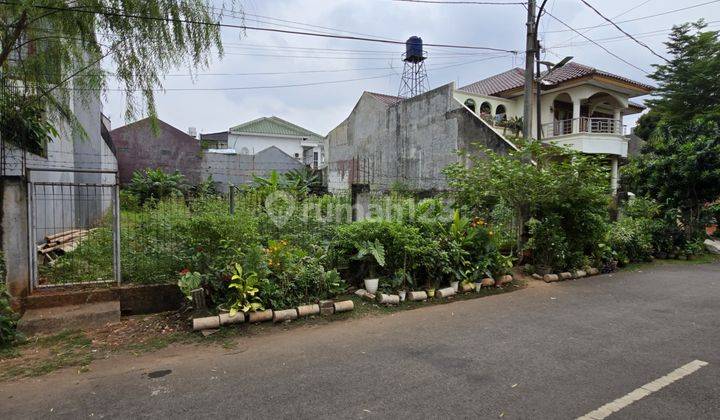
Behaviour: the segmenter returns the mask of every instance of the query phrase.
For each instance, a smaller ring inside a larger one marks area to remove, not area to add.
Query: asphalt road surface
[[[626,272],[552,284],[537,283],[522,291],[399,313],[299,328],[243,339],[235,350],[201,346],[177,346],[139,357],[124,355],[93,363],[91,372],[81,374],[69,369],[38,378],[0,384],[0,418],[314,418],[481,418],[572,419],[588,415],[597,419],[611,413],[598,409],[674,371],[672,379],[629,406],[624,398],[609,418],[720,419],[720,264],[693,265],[656,265],[639,272]],[[683,365],[702,362],[694,369],[675,371]]]

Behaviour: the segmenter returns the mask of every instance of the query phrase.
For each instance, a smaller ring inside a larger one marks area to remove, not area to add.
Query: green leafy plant
[[[192,272],[184,269],[178,282],[178,286],[188,300],[192,300],[192,291],[199,289],[202,285],[203,281],[203,277],[200,273],[196,272]]]
[[[259,311],[264,309],[262,304],[257,296],[258,291],[258,279],[256,273],[251,273],[246,276],[243,272],[243,267],[239,264],[234,264],[231,280],[228,286],[232,293],[232,301],[230,302],[229,311],[231,316],[235,316],[238,311],[247,312]]]
[[[13,311],[10,305],[10,296],[7,291],[5,284],[0,283],[0,347],[6,346],[11,344],[14,342],[18,335],[16,328],[17,326],[18,315]]]
[[[127,188],[132,193],[138,197],[140,205],[152,199],[158,201],[174,197],[174,198],[183,197],[188,188],[184,177],[178,170],[171,174],[166,173],[161,169],[147,169],[143,171],[135,171]]]
[[[376,238],[375,241],[368,241],[360,242],[355,245],[357,249],[357,254],[353,256],[353,259],[362,261],[368,264],[370,277],[375,277],[376,265],[383,267],[385,266],[385,249],[382,243]]]

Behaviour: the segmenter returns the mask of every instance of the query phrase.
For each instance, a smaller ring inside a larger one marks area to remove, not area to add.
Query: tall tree
[[[10,0],[0,2],[0,65],[3,87],[10,86],[14,99],[3,102],[14,109],[24,106],[36,106],[56,112],[58,116],[73,122],[74,118],[69,102],[71,95],[89,98],[106,89],[111,75],[126,95],[126,118],[136,117],[141,107],[151,116],[156,115],[154,91],[162,87],[161,76],[172,68],[185,67],[194,72],[207,66],[213,55],[213,47],[222,56],[222,43],[218,23],[224,12],[233,8],[232,4],[216,8],[204,0]],[[114,69],[112,74],[104,68]]]
[[[678,126],[689,122],[698,116],[720,122],[720,62],[720,42],[717,31],[704,31],[707,25],[702,21],[675,26],[669,35],[669,39],[665,44],[671,57],[668,63],[655,65],[655,71],[649,77],[658,82],[655,98],[646,101],[660,122],[670,126]],[[649,118],[647,122],[653,124],[655,118]]]
[[[706,202],[712,202],[720,196],[720,99],[720,43],[717,31],[705,31],[706,25],[703,21],[674,26],[666,45],[671,58],[668,64],[655,65],[655,72],[649,76],[658,82],[657,96],[646,102],[652,107],[651,111],[640,119],[636,133],[648,140],[640,156],[631,160],[631,164],[623,169],[623,182],[629,190],[655,199],[667,209],[680,209],[687,235],[693,235],[701,223],[701,210]]]

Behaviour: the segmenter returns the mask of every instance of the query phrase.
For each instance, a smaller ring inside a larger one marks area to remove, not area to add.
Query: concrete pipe
[[[400,299],[399,295],[392,295],[380,293],[377,294],[378,298],[377,299],[380,304],[392,305],[396,305],[400,303]]]
[[[440,289],[435,292],[435,296],[439,298],[446,298],[455,295],[455,291],[453,287],[448,287],[446,288]]]
[[[407,293],[407,299],[411,301],[418,301],[427,300],[428,298],[427,293],[424,291],[411,291]]]
[[[210,316],[212,317],[197,318],[193,319],[193,330],[196,331],[219,328],[220,326],[220,321],[219,316]]]
[[[220,325],[225,325],[241,323],[245,321],[245,314],[242,312],[237,312],[233,317],[228,313],[220,313],[219,318]]]
[[[252,323],[264,322],[269,321],[273,319],[273,311],[269,309],[264,311],[252,312],[247,313],[247,322]]]
[[[289,309],[277,311],[273,311],[273,322],[277,323],[280,322],[297,319],[298,315],[297,309],[293,308],[294,309]]]
[[[543,276],[543,280],[547,283],[551,282],[555,282],[559,281],[559,276],[555,274],[547,274]]]
[[[347,300],[345,301],[335,302],[334,305],[334,311],[337,313],[351,311],[354,309],[354,302],[351,300]]]
[[[309,305],[298,306],[297,311],[299,317],[303,317],[312,315],[316,315],[320,313],[320,308],[318,304],[313,304]]]

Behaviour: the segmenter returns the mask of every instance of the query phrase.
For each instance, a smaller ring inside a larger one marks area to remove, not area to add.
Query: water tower
[[[406,51],[402,56],[404,63],[404,68],[399,90],[398,97],[405,98],[413,97],[428,91],[428,86],[427,73],[424,64],[427,55],[423,48],[422,38],[415,36],[411,36],[406,42]]]

